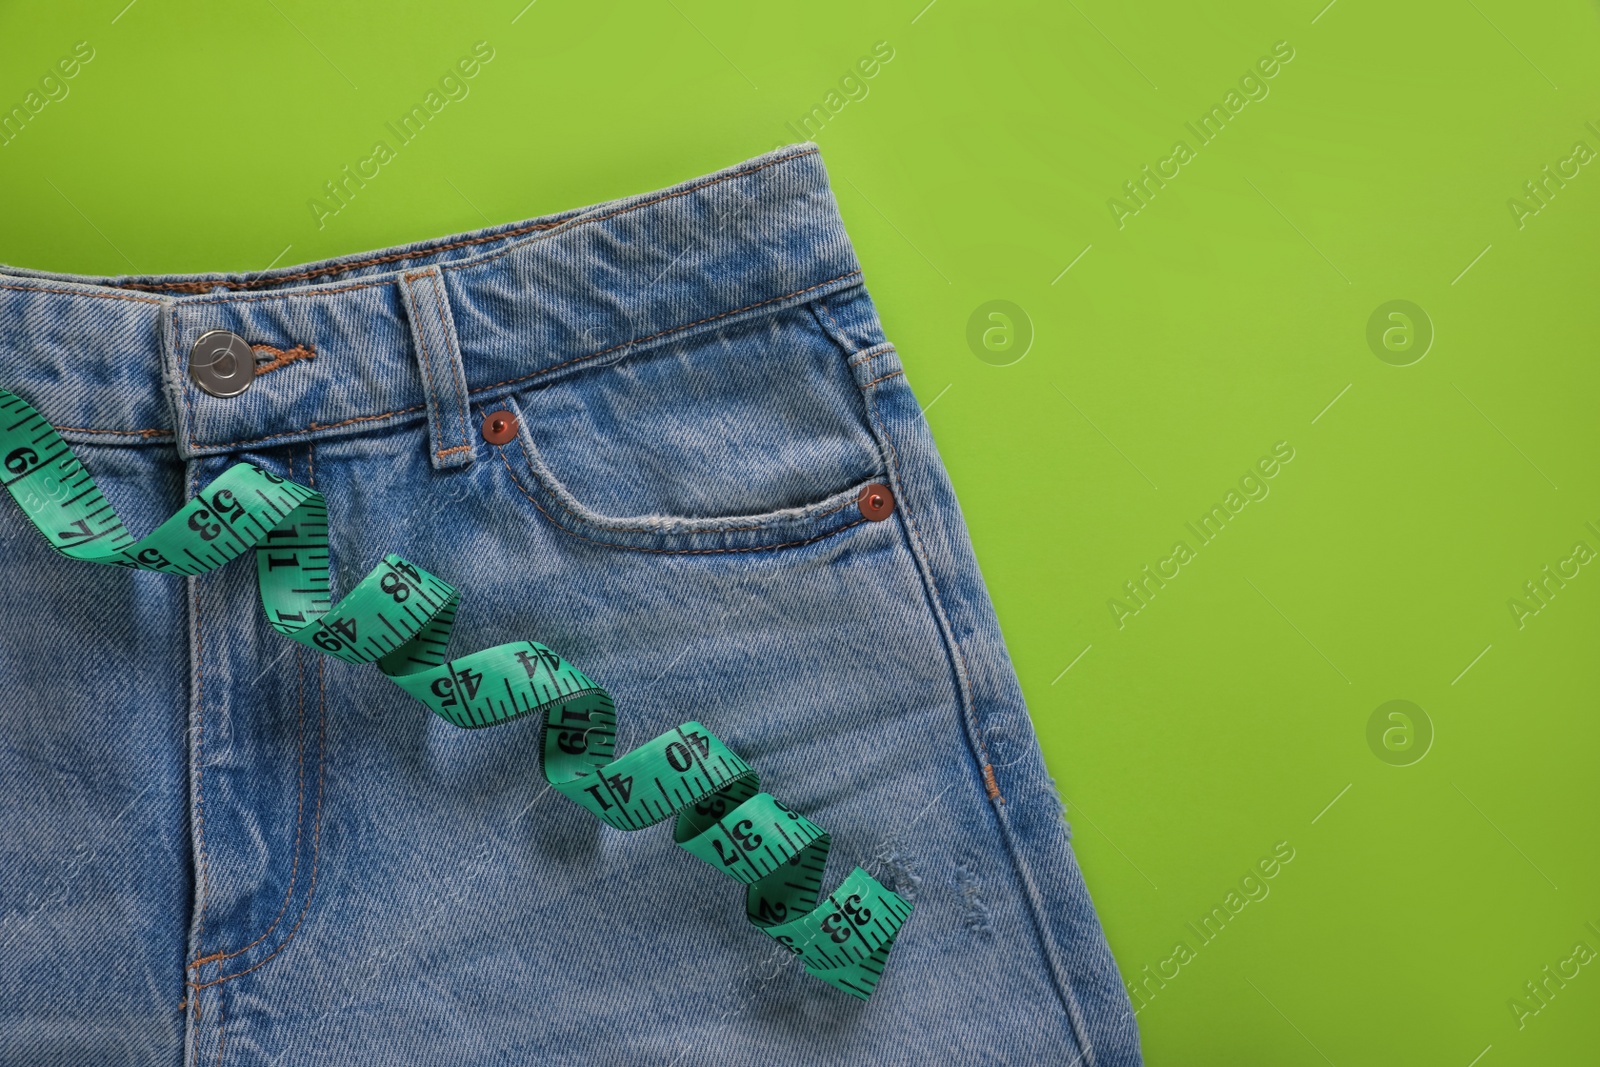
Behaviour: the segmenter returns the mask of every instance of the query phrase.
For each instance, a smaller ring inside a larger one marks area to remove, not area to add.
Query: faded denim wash
[[[1085,886],[954,496],[895,350],[884,335],[813,145],[796,145],[664,191],[455,237],[260,274],[91,279],[0,267],[0,381],[55,423],[136,535],[145,533],[229,465],[242,460],[313,486],[328,498],[337,591],[394,551],[464,590],[452,655],[520,638],[548,643],[613,693],[619,704],[618,753],[691,717],[702,721],[762,774],[763,784],[834,835],[827,887],[857,863],[916,905],[872,1000],[863,1004],[815,980],[746,922],[739,888],[673,846],[669,830],[612,831],[547,787],[538,771],[539,720],[468,732],[434,717],[374,670],[315,655],[269,629],[248,564],[188,579],[79,564],[55,555],[7,502],[0,536],[0,1063],[60,1065],[675,1064],[1138,1064],[1136,1025]],[[197,390],[186,372],[190,346],[206,330],[230,329],[256,347],[265,368],[245,394],[224,400]],[[886,522],[864,520],[855,493],[871,481],[890,485],[897,507]],[[517,412],[519,437],[494,447],[478,431],[486,412]]]

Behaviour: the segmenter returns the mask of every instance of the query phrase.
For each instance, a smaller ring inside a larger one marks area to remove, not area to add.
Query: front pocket
[[[729,552],[793,546],[826,537],[863,519],[856,499],[864,486],[886,479],[884,462],[845,346],[824,309],[802,302],[694,330],[649,345],[624,349],[614,360],[541,381],[491,404],[517,413],[519,435],[497,451],[514,492],[527,500],[541,517],[573,535],[615,547],[670,552]]]
[[[495,460],[502,464],[513,488],[531,505],[541,519],[582,540],[619,549],[680,554],[746,552],[796,547],[818,541],[866,522],[857,499],[874,477],[809,505],[754,514],[698,518],[658,515],[612,516],[600,513],[577,499],[549,470],[531,439],[525,418],[512,397],[494,405],[510,410],[520,421],[518,436],[504,446],[492,446]]]

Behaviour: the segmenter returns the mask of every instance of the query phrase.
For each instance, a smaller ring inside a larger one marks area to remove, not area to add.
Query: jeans
[[[0,1062],[8,1064],[1138,1064],[1136,1023],[1079,870],[950,482],[865,287],[815,145],[796,145],[664,191],[430,242],[257,274],[90,278],[0,267],[0,381],[57,426],[132,532],[143,535],[237,461],[315,488],[328,499],[332,585],[341,592],[393,551],[462,590],[451,655],[525,638],[551,646],[616,697],[619,752],[694,718],[762,774],[762,786],[833,835],[825,891],[857,864],[914,905],[872,998],[861,1002],[817,981],[745,921],[739,887],[678,850],[664,827],[628,833],[605,826],[542,781],[539,719],[468,731],[434,716],[376,670],[317,654],[276,634],[259,606],[254,568],[236,564],[191,577],[87,565],[57,556],[9,503],[0,525]],[[247,340],[259,361],[249,389],[226,398],[196,388],[187,361],[198,336],[221,328]],[[515,436],[491,444],[485,416],[510,413]],[[882,486],[893,513],[870,518],[862,488]]]

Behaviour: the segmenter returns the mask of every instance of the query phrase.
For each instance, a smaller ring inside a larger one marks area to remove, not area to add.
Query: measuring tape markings
[[[808,973],[862,1000],[870,997],[911,905],[856,866],[831,894],[822,895],[822,876],[831,843],[828,833],[759,788],[757,773],[699,722],[687,722],[613,759],[617,718],[610,694],[553,651],[535,642],[514,641],[446,661],[445,653],[461,596],[454,587],[395,554],[386,555],[346,596],[331,604],[327,509],[321,493],[246,463],[233,464],[149,535],[136,540],[123,525],[71,448],[27,401],[0,388],[0,481],[55,551],[79,561],[190,576],[206,573],[254,549],[261,601],[270,625],[283,636],[348,663],[375,663],[383,674],[447,721],[464,729],[491,726],[529,715],[543,716],[541,768],[550,785],[612,827],[631,832],[676,816],[673,837],[677,845],[746,886],[748,920],[800,958]]]

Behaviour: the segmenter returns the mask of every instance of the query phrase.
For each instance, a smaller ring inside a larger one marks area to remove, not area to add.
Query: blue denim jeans
[[[1097,1064],[1138,1064],[1136,1023],[1083,881],[954,496],[895,350],[885,338],[813,145],[797,145],[661,192],[435,241],[260,274],[93,278],[0,268],[0,381],[59,427],[135,535],[146,532],[238,460],[313,486],[328,498],[334,587],[341,591],[394,551],[463,590],[452,655],[520,638],[547,643],[612,692],[619,706],[618,750],[697,718],[761,772],[763,785],[834,835],[827,887],[857,863],[915,905],[872,1000],[861,1003],[815,980],[745,921],[740,888],[676,849],[665,827],[628,834],[605,827],[541,780],[537,718],[476,732],[447,725],[374,670],[316,655],[270,630],[248,564],[187,578],[79,564],[55,555],[9,503],[0,527],[0,1061],[9,1064]],[[258,352],[258,376],[243,394],[223,399],[195,388],[186,365],[196,337],[230,329]],[[894,513],[869,522],[856,494],[871,482],[890,487]],[[487,412],[515,414],[518,435],[496,446],[479,429]]]

